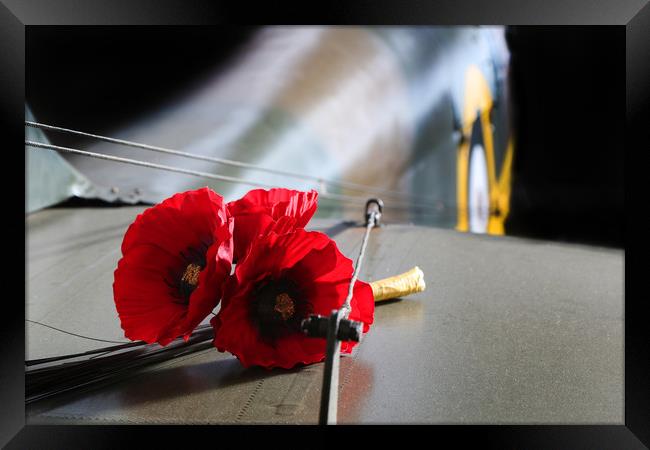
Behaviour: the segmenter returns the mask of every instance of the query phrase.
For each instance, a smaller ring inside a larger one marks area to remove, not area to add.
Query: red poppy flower
[[[339,251],[334,241],[324,234],[298,229],[285,234],[278,234],[273,230],[255,240],[248,255],[236,268],[226,285],[220,311],[211,321],[215,331],[214,345],[220,351],[228,351],[236,356],[245,367],[257,365],[269,368],[275,367],[290,368],[298,364],[310,364],[325,359],[325,339],[308,337],[300,331],[301,322],[311,314],[329,315],[333,309],[339,308],[346,298],[353,271],[352,261]],[[364,332],[368,331],[374,315],[374,302],[372,290],[368,284],[362,281],[356,281],[349,319],[364,322]],[[355,343],[342,343],[341,352],[350,353]]]
[[[234,262],[241,261],[249,251],[253,240],[258,236],[265,233],[282,217],[291,217],[294,221],[288,221],[286,225],[296,228],[304,228],[314,214],[317,208],[318,193],[313,190],[308,192],[279,188],[269,190],[259,189],[252,190],[239,200],[228,203],[227,206],[230,216],[234,218]]]
[[[232,221],[228,218],[223,198],[208,188],[196,190],[177,194],[140,214],[126,232],[121,249],[123,255],[114,274],[114,300],[126,338],[165,345],[182,334],[187,339],[196,326],[214,309],[222,295],[225,279],[230,275],[232,258]]]

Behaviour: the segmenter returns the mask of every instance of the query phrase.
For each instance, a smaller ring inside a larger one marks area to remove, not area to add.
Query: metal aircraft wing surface
[[[339,423],[582,423],[623,424],[623,337],[623,250],[463,233],[413,225],[388,223],[372,231],[360,279],[371,281],[402,272],[417,264],[424,272],[428,290],[408,298],[377,305],[374,325],[353,354],[341,359]],[[126,380],[80,393],[69,394],[27,405],[28,424],[74,423],[93,424],[156,423],[317,423],[323,364],[290,370],[244,369],[235,357],[212,348],[143,369]],[[131,206],[116,208],[50,208],[27,216],[27,291],[26,318],[80,335],[125,342],[113,302],[112,283],[124,231],[144,207]],[[26,328],[26,360],[100,348],[107,344],[79,338],[28,321]],[[352,258],[358,251],[364,227],[323,218],[312,222],[310,228],[330,234],[344,254]]]

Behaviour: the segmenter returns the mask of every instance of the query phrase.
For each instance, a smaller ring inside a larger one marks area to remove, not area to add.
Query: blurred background
[[[503,234],[624,248],[623,217],[625,30],[611,27],[28,27],[26,46],[26,120],[199,155],[200,160],[112,143],[85,136],[42,127],[25,127],[29,140],[232,178],[225,181],[27,146],[27,213],[56,206],[108,206],[156,203],[176,192],[208,185],[232,201],[258,185],[320,190],[319,216],[357,220],[367,197],[381,197],[386,204],[386,222],[414,223],[476,233]]]

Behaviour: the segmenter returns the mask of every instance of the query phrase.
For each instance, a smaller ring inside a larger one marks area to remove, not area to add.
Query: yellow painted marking
[[[504,235],[504,225],[509,209],[513,146],[512,139],[509,139],[499,178],[496,172],[495,152],[490,115],[493,105],[493,98],[486,80],[477,66],[471,65],[467,68],[465,83],[465,95],[462,116],[462,127],[463,139],[458,149],[457,166],[457,207],[458,212],[456,229],[460,231],[469,231],[468,192],[469,160],[471,132],[478,113],[482,128],[484,148],[488,173],[489,207],[490,212],[487,230],[489,234]],[[500,215],[494,214],[498,208]]]
[[[469,148],[470,142],[468,138],[464,138],[459,149],[457,161],[457,200],[458,220],[456,229],[459,231],[469,231],[468,203],[468,180],[469,158]]]

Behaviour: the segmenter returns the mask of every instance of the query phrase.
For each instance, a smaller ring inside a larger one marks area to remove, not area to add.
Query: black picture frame
[[[365,1],[323,4],[317,7],[310,3],[273,5],[260,2],[233,2],[165,0],[116,1],[84,0],[0,0],[1,118],[6,155],[10,154],[17,159],[5,164],[10,172],[25,163],[22,158],[25,87],[25,27],[55,25],[216,25],[228,23],[365,24],[507,25],[612,25],[626,28],[626,109],[625,204],[625,425],[606,425],[438,426],[428,430],[437,441],[447,437],[459,442],[479,441],[482,447],[517,448],[640,448],[650,444],[650,400],[649,339],[643,290],[645,249],[643,245],[632,247],[632,237],[643,232],[644,222],[631,216],[643,200],[631,183],[644,177],[631,175],[639,152],[630,152],[629,148],[648,149],[648,106],[650,94],[650,7],[647,0],[604,1],[582,0],[511,0]],[[25,298],[25,285],[12,281],[4,296],[4,306],[14,303],[14,310],[6,311],[1,332],[2,340],[0,388],[3,407],[0,411],[0,444],[9,448],[99,448],[135,444],[135,437],[144,437],[151,447],[158,441],[169,445],[171,433],[192,433],[192,443],[206,438],[216,444],[227,434],[236,439],[249,440],[248,429],[244,427],[197,427],[26,426],[24,400],[24,306],[18,299]],[[19,248],[7,250],[14,272],[6,275],[13,280],[20,280],[22,250],[15,236],[24,229],[20,211],[24,211],[25,198],[15,191],[15,178],[3,177],[5,206],[8,202],[13,213],[4,217],[6,236]],[[259,427],[266,433],[265,439],[277,439],[288,444],[309,428],[285,427],[281,428]],[[350,426],[326,430],[332,434],[331,446],[349,436]],[[389,427],[369,427],[364,431],[379,438],[395,434]]]

